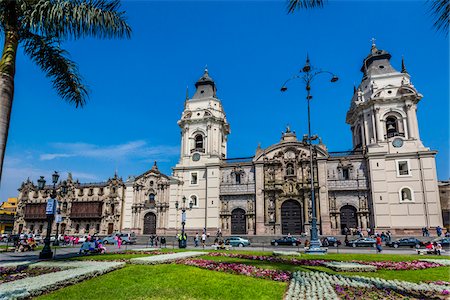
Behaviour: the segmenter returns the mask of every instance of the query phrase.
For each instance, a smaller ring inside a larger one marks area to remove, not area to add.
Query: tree
[[[60,43],[68,39],[78,39],[89,36],[97,38],[129,38],[132,31],[125,18],[125,12],[120,10],[120,0],[0,0],[0,32],[4,34],[4,46],[0,62],[0,181],[3,168],[3,164],[7,141],[14,93],[14,82],[17,48],[22,45],[25,54],[41,68],[51,80],[54,88],[59,96],[65,101],[78,107],[82,107],[86,102],[88,93],[83,83],[76,64],[68,58],[68,52],[60,48]]]
[[[287,8],[288,12],[289,13],[293,13],[295,10],[300,9],[314,8],[319,7],[323,7],[324,1],[325,0],[288,0]]]
[[[450,1],[448,0],[433,0],[428,2],[430,2],[430,9],[431,13],[435,20],[434,24],[433,25],[437,31],[441,31],[445,33],[444,34],[448,36],[449,31],[450,13],[449,15],[450,9]]]
[[[437,31],[442,31],[447,37],[449,32],[450,14],[450,0],[429,0],[430,11],[435,20],[433,25]],[[287,0],[287,9],[288,13],[294,13],[298,9],[305,9],[310,8],[323,7],[325,0]]]

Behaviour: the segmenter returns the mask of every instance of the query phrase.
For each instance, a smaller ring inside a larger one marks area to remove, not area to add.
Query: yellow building
[[[7,201],[0,204],[0,233],[10,233],[12,232],[14,223],[14,219],[17,207],[17,202],[18,204],[17,198],[8,198],[8,200]]]

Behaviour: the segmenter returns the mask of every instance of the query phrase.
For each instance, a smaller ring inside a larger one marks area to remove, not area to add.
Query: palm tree
[[[448,36],[449,31],[450,13],[450,1],[448,0],[431,0],[433,1],[429,1],[430,5],[430,10],[432,15],[435,19],[434,26],[437,31],[441,31],[445,33],[444,34]]]
[[[77,39],[89,36],[99,38],[129,38],[132,31],[125,18],[125,12],[120,10],[120,0],[0,0],[0,30],[4,35],[4,46],[0,62],[0,181],[2,172],[9,127],[14,91],[14,79],[16,64],[16,56],[19,45],[23,47],[24,53],[30,57],[51,79],[56,92],[62,99],[76,107],[81,107],[85,104],[88,93],[83,83],[76,64],[68,58],[68,53],[60,47],[60,42],[69,39]]]
[[[325,0],[288,0],[287,7],[288,13],[293,13],[295,10],[300,9],[314,8],[319,7],[323,7]]]

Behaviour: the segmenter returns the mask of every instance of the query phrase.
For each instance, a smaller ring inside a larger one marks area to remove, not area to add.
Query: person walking
[[[199,235],[197,231],[196,234],[194,238],[194,243],[195,247],[198,247],[199,245]]]
[[[382,251],[382,240],[380,236],[378,235],[377,234],[376,241],[376,248],[378,253],[381,253]]]
[[[121,249],[122,241],[123,240],[119,237],[121,236],[117,236],[117,241],[118,249]]]
[[[203,249],[205,249],[206,241],[206,236],[205,232],[204,232],[201,237],[202,241],[202,245]]]

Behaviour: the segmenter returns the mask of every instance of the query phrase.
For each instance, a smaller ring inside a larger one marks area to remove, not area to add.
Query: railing
[[[330,157],[348,156],[353,155],[362,155],[363,153],[363,151],[361,150],[351,150],[347,151],[343,151],[329,152]]]
[[[386,137],[388,138],[392,137],[397,136],[405,137],[405,134],[400,132],[389,132],[391,133],[387,133]]]
[[[328,179],[328,188],[331,189],[351,190],[358,189],[367,189],[367,183],[365,179],[350,179],[346,180],[332,179]]]
[[[102,218],[102,217],[101,213],[93,213],[85,212],[81,213],[75,212],[70,214],[70,218],[75,219],[80,219],[97,218]]]
[[[25,214],[24,217],[25,220],[38,220],[45,219],[47,218],[46,214],[33,214],[27,213],[29,214]]]
[[[198,152],[205,153],[205,149],[203,148],[193,148],[195,149],[191,149],[190,152],[191,153]]]
[[[223,182],[220,186],[220,194],[240,194],[244,193],[251,194],[255,193],[255,185],[254,183],[242,184],[223,184]]]
[[[253,156],[251,157],[234,158],[229,158],[222,160],[226,163],[237,163],[252,162],[252,161],[254,157]]]

